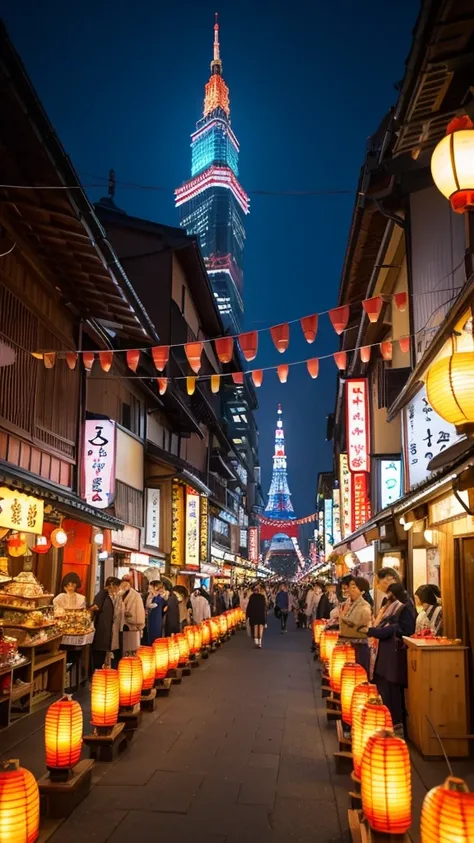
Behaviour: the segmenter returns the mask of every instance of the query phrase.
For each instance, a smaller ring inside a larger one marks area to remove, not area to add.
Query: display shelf
[[[54,694],[52,691],[46,691],[42,691],[34,694],[31,701],[31,705],[32,709],[37,707],[41,705]]]
[[[11,611],[29,612],[34,611],[41,611],[46,610],[52,608],[51,602],[46,605],[36,606],[32,607],[18,606],[14,605],[11,603],[5,603],[0,600],[0,609],[5,609]],[[32,600],[35,598],[23,598]]]
[[[12,702],[13,702],[25,696],[30,694],[32,687],[32,682],[24,684],[21,688],[13,686],[10,694],[10,698]]]
[[[9,621],[4,622],[6,623],[0,623],[0,629],[20,629],[36,631],[44,629],[50,628],[57,625],[57,623],[53,621],[49,622],[39,625],[34,626],[26,624],[13,623]]]

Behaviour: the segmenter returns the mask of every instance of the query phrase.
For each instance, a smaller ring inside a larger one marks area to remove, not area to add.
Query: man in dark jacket
[[[165,610],[165,634],[167,637],[180,632],[179,603],[175,592],[171,589],[167,601],[167,606]]]
[[[118,595],[121,582],[118,578],[110,577],[106,581],[105,586],[95,597],[92,609],[95,626],[95,633],[92,645],[92,660],[94,669],[100,669],[103,665],[109,652],[113,652],[115,662],[119,657],[119,645],[117,636],[117,641],[113,641],[113,634],[115,607],[115,599]]]
[[[289,597],[287,584],[283,583],[281,586],[276,598],[276,607],[278,607],[281,625],[281,634],[285,634],[287,631],[287,625],[289,610]]]

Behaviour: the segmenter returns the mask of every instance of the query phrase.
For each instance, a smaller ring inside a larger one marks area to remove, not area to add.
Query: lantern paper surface
[[[455,777],[448,777],[443,784],[430,790],[424,799],[421,816],[421,843],[471,843],[474,839],[474,793],[469,792],[467,785],[462,779]]]
[[[189,649],[190,654],[194,653],[194,627],[191,625],[187,625],[184,630],[184,632],[187,638]]]
[[[90,371],[91,370],[95,359],[95,355],[94,352],[84,352],[82,355],[82,360],[84,368],[88,371]]]
[[[83,730],[83,717],[81,707],[77,701],[65,697],[52,704],[47,711],[45,721],[45,744],[46,764],[47,768],[62,768],[71,769],[77,764],[81,755]]]
[[[251,372],[252,376],[252,379],[255,387],[260,387],[263,381],[263,370],[255,370]]]
[[[341,678],[342,670],[346,662],[355,662],[355,652],[353,647],[349,644],[343,643],[344,644],[338,643],[332,653],[329,672],[330,676],[330,683],[331,687],[336,693],[340,693],[341,689]]]
[[[385,341],[380,343],[380,349],[383,359],[387,361],[392,361],[392,341]]]
[[[354,772],[357,778],[360,778],[361,766],[363,753],[368,740],[374,733],[383,730],[392,730],[393,726],[391,716],[389,710],[381,701],[381,697],[370,697],[361,710],[355,717],[352,724],[352,749]]]
[[[353,724],[357,716],[361,711],[368,699],[371,697],[377,696],[378,692],[376,685],[372,684],[367,681],[364,681],[355,687],[352,696],[350,720],[346,721],[349,725]]]
[[[324,645],[321,646],[320,655],[321,659],[326,662],[330,663],[333,651],[337,643],[339,636],[339,632],[336,630],[326,630],[321,637],[321,642],[324,637]]]
[[[110,727],[116,724],[118,718],[119,708],[119,678],[118,671],[111,668],[104,668],[94,672],[92,677],[91,700],[91,704],[92,724],[97,727]]]
[[[370,361],[371,355],[371,346],[365,346],[360,348],[360,356],[361,360],[363,363],[367,363]]]
[[[220,375],[212,375],[210,379],[211,383],[211,390],[213,394],[217,394],[219,392],[220,386]]]
[[[194,631],[194,648],[195,646],[194,652],[199,653],[203,645],[202,630],[201,626],[196,625]]]
[[[232,379],[234,384],[237,385],[243,385],[244,381],[244,373],[242,372],[233,372],[232,375]]]
[[[20,767],[16,769],[0,771],[0,843],[33,843],[37,840],[39,833],[40,803],[38,786],[35,778],[29,770]]]
[[[227,620],[224,614],[222,614],[217,618],[219,625],[221,637],[227,633]]]
[[[56,360],[56,352],[45,352],[43,356],[43,360],[45,368],[47,369],[51,369],[54,367]]]
[[[313,638],[315,645],[319,646],[321,635],[326,625],[324,620],[319,619],[319,620],[315,619],[312,624]]]
[[[406,292],[399,292],[394,295],[394,300],[397,308],[399,312],[405,312],[407,305],[408,297]]]
[[[153,643],[154,667],[154,679],[164,679],[167,675],[168,671],[171,666],[170,661],[170,654],[169,641],[172,639],[162,638],[158,638]],[[179,647],[177,655],[178,661],[173,669],[176,669],[179,659]]]
[[[233,355],[233,337],[224,337],[215,340],[215,347],[217,356],[220,361],[225,364],[230,363],[232,359]]]
[[[161,372],[163,371],[168,361],[170,348],[169,346],[158,346],[151,349],[154,364],[157,370]]]
[[[314,358],[307,361],[307,368],[308,372],[313,379],[317,379],[319,372],[319,358]]]
[[[281,383],[286,383],[288,378],[289,370],[289,366],[286,364],[282,364],[277,367],[277,371],[278,377]]]
[[[184,665],[188,662],[190,653],[189,650],[189,646],[187,636],[183,633],[179,633],[175,635],[175,640],[177,641],[179,649],[179,664],[180,666]]]
[[[473,386],[474,372],[474,352],[457,352],[452,355],[437,361],[429,369],[426,376],[426,388],[428,401],[436,413],[445,420],[456,426],[458,432],[462,432],[465,426],[474,424],[474,390]]]
[[[109,351],[100,351],[98,357],[99,355],[99,360],[101,367],[104,372],[109,372],[112,366],[113,362],[113,353]]]
[[[187,394],[190,396],[194,395],[196,384],[196,377],[194,376],[188,376],[186,379],[187,390]]]
[[[348,323],[350,313],[350,309],[348,305],[345,305],[340,307],[333,309],[329,311],[329,317],[334,329],[338,335],[342,334]]]
[[[337,368],[342,371],[345,370],[347,363],[347,351],[340,351],[333,354],[334,358]]]
[[[245,359],[249,362],[255,359],[258,349],[258,334],[256,331],[252,331],[239,335],[239,342],[242,353]]]
[[[447,134],[438,144],[433,152],[431,160],[431,171],[434,182],[441,193],[449,200],[454,211],[461,213],[474,204],[474,130],[467,114],[452,121],[447,128]]]
[[[179,644],[175,636],[167,638],[168,644],[168,649],[169,661],[168,670],[175,670],[178,666],[180,653],[179,648]]]
[[[410,337],[403,337],[399,339],[399,347],[401,352],[403,353],[407,353],[410,349]]]
[[[371,828],[375,831],[390,835],[403,835],[411,827],[411,766],[408,748],[406,742],[392,733],[381,731],[368,738],[362,757],[361,768],[361,795],[364,814]]]
[[[305,340],[310,344],[314,342],[316,338],[317,334],[318,326],[318,314],[314,314],[307,317],[303,317],[300,321],[301,326]]]
[[[367,674],[364,667],[354,662],[352,663],[346,663],[343,667],[341,674],[341,688],[340,692],[341,698],[341,704],[342,720],[350,726],[352,722],[351,709],[353,694],[356,687],[362,683],[367,681]]]
[[[201,625],[202,635],[202,642],[203,646],[209,646],[211,642],[211,631],[210,626],[208,621],[204,621]]]
[[[134,372],[136,372],[139,363],[140,357],[140,352],[137,350],[127,350],[126,355],[126,359],[128,367]]]
[[[220,626],[217,619],[215,618],[211,618],[210,620],[211,634],[212,640],[213,642],[219,640],[220,636]]]
[[[189,365],[196,374],[199,373],[201,366],[201,358],[203,347],[203,343],[198,341],[185,344],[184,348]]]
[[[167,378],[157,378],[157,382],[160,395],[164,395],[166,393],[168,382]]]
[[[137,655],[140,659],[142,664],[143,678],[143,684],[142,686],[143,690],[150,690],[153,686],[155,678],[155,658],[154,651],[152,646],[141,646],[137,651]]]
[[[73,370],[75,369],[77,364],[78,354],[75,352],[68,352],[66,355],[66,361],[69,368],[69,369]]]
[[[363,308],[370,322],[373,323],[377,322],[380,315],[382,309],[383,301],[380,296],[375,296],[362,302]]]
[[[283,353],[286,351],[289,345],[290,331],[288,322],[279,325],[271,327],[270,331],[273,342],[278,352]]]
[[[132,707],[139,703],[143,684],[143,672],[141,660],[136,656],[126,656],[120,659],[118,666],[119,682],[119,701],[121,707]]]

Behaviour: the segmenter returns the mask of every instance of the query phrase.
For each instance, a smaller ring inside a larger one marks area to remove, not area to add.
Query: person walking
[[[284,582],[281,586],[276,598],[276,605],[279,610],[281,629],[281,634],[285,634],[287,631],[287,624],[290,607],[290,603],[288,591],[288,586]]]
[[[113,576],[106,579],[105,587],[95,596],[91,610],[94,619],[95,631],[92,647],[92,662],[94,670],[102,668],[109,652],[114,653],[114,661],[118,660],[120,652],[120,636],[123,614],[123,605],[122,598],[119,592],[121,581]]]
[[[252,594],[249,599],[247,607],[246,614],[251,630],[251,636],[254,641],[255,647],[262,648],[263,631],[266,624],[266,599],[260,585],[256,585]]]

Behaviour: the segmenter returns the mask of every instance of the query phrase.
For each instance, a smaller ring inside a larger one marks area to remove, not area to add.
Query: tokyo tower
[[[275,447],[273,459],[273,469],[272,476],[265,513],[266,517],[281,520],[288,520],[295,519],[294,509],[291,500],[291,495],[288,484],[287,473],[287,458],[285,452],[285,443],[283,426],[281,405],[279,403],[277,411],[278,417],[275,433]]]

